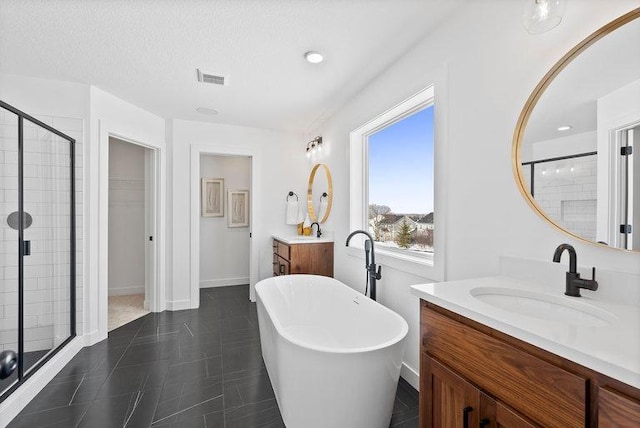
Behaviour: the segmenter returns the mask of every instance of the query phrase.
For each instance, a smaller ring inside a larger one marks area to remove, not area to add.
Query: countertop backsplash
[[[548,261],[524,259],[510,256],[501,256],[499,260],[500,274],[525,281],[540,284],[558,290],[558,293],[564,293],[565,287],[565,272],[569,270],[568,257],[559,263]],[[602,269],[596,266],[596,280],[599,286],[597,291],[582,290],[583,295],[622,304],[640,306],[640,275]],[[578,271],[582,278],[590,279],[592,266],[582,266],[578,264]]]

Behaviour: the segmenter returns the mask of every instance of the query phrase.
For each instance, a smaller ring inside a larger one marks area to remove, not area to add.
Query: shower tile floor
[[[31,402],[11,423],[8,427],[92,427],[190,427],[225,428],[284,427],[261,355],[256,309],[256,305],[248,301],[248,286],[202,289],[200,309],[149,314],[110,332],[107,340],[81,350],[72,360]],[[418,393],[401,378],[397,391],[391,427],[418,427]]]

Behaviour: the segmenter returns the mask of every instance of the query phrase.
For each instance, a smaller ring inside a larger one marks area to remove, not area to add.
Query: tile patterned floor
[[[201,290],[201,305],[199,309],[147,315],[109,333],[109,339],[82,350],[72,360],[11,423],[8,427],[89,427],[93,428],[110,427],[192,427],[223,428],[284,427],[261,355],[255,303],[248,302],[248,286],[236,286]],[[412,428],[418,426],[418,393],[401,378],[397,391],[391,428]]]
[[[41,351],[36,351],[28,352],[24,353],[23,358],[23,362],[25,369],[25,373],[31,368],[36,365],[41,358],[45,356],[48,352],[46,349]],[[0,379],[0,392],[4,392],[10,387],[17,381],[18,373],[17,368],[8,378],[4,379]]]

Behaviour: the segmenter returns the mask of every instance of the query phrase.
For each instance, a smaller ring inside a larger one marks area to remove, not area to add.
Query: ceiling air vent
[[[207,83],[212,84],[224,86],[228,86],[229,82],[228,76],[224,76],[216,75],[204,72],[197,68],[197,77],[199,82]]]

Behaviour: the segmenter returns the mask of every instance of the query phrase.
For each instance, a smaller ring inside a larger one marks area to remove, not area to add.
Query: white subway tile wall
[[[33,224],[24,231],[24,239],[31,241],[31,255],[24,257],[24,300],[25,352],[51,350],[63,342],[70,334],[69,314],[70,248],[70,146],[68,141],[25,119],[24,124],[24,160],[23,183],[24,209],[33,217]],[[12,212],[17,211],[18,193],[18,121],[16,115],[0,108],[0,219],[0,296],[0,351],[7,349],[17,350],[18,304],[18,232],[7,225],[6,218]],[[76,325],[78,334],[82,334],[82,295],[83,279],[82,275],[83,221],[83,119],[49,116],[37,116],[36,118],[75,139],[75,156],[76,262]]]
[[[535,198],[541,208],[561,226],[566,229],[589,240],[596,240],[597,160],[595,155],[539,164],[535,165],[535,179],[534,186]]]

